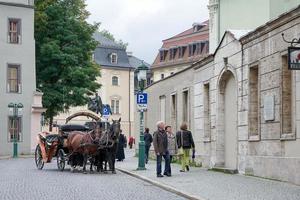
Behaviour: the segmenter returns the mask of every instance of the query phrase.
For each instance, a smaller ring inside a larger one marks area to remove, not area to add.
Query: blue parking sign
[[[147,93],[137,93],[137,104],[147,104]]]
[[[111,108],[107,105],[104,105],[103,108],[102,112],[103,110],[103,116],[109,116],[111,112],[110,109]]]

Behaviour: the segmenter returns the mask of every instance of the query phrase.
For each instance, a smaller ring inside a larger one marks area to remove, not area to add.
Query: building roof
[[[198,33],[203,31],[208,30],[209,26],[209,20],[207,20],[201,23],[194,23],[193,26],[196,25],[204,26],[198,31],[196,32],[195,33],[193,27],[182,32],[170,38],[163,40],[164,41],[165,41],[178,38],[185,36],[189,36],[187,35]]]
[[[136,57],[129,54],[128,57],[130,65],[130,66],[136,69],[140,66],[142,65],[142,63],[148,67],[149,69],[151,66],[151,65],[144,61]]]
[[[201,23],[193,23],[193,27],[178,34],[170,38],[163,40],[162,46],[159,50],[163,50],[167,53],[161,61],[160,53],[159,51],[152,65],[152,69],[172,66],[191,64],[196,61],[200,60],[208,54],[209,29],[209,21],[207,20]],[[196,52],[189,56],[189,50],[187,47],[191,44],[197,44],[196,43],[201,44],[201,50]],[[179,52],[178,47],[184,47],[183,54],[179,58]],[[176,55],[170,56],[171,52],[171,49],[176,49],[172,52]]]
[[[99,43],[99,45],[97,46],[102,47],[108,47],[116,49],[126,49],[124,48],[120,45],[104,36],[104,35],[98,32],[95,32],[93,36],[95,40],[97,40]]]
[[[95,32],[94,37],[99,43],[98,47],[96,48],[94,53],[95,61],[98,64],[104,67],[129,68],[132,68],[130,64],[129,65],[129,61],[125,48],[111,40],[105,37],[101,34],[100,33],[96,33]],[[117,54],[117,63],[111,63],[111,56],[113,53]]]

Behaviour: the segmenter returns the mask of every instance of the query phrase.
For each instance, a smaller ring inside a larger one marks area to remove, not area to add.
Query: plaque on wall
[[[275,113],[274,106],[275,102],[274,97],[273,95],[269,96],[265,96],[264,99],[264,120],[267,121],[271,121],[275,120]]]

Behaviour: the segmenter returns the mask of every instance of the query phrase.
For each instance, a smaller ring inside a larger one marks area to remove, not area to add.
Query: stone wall
[[[237,85],[237,141],[232,141],[232,145],[237,142],[237,168],[240,173],[287,181],[300,185],[300,176],[296,173],[300,168],[300,150],[299,146],[300,108],[300,72],[288,70],[287,61],[287,49],[289,45],[283,41],[281,34],[284,33],[288,40],[300,37],[300,18],[299,8],[259,28],[240,39],[232,32],[227,32],[224,36],[220,45],[214,55],[213,61],[203,64],[203,61],[196,64],[194,76],[194,113],[195,135],[200,136],[199,141],[200,158],[204,167],[225,167],[226,137],[224,119],[224,102],[223,91],[226,84],[226,77],[229,72],[234,75]],[[209,93],[206,92],[209,87]]]

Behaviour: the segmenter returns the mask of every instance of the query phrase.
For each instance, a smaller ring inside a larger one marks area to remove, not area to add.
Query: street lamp
[[[138,166],[137,170],[145,170],[145,151],[144,132],[144,109],[141,109],[139,110],[140,114],[140,131],[139,150],[139,155]],[[139,93],[143,93],[143,91],[145,86],[145,82],[147,79],[147,73],[148,67],[142,61],[142,63],[137,69],[137,74],[139,86]]]
[[[17,158],[18,156],[18,139],[17,135],[18,135],[17,131],[15,128],[17,125],[17,120],[19,115],[19,111],[23,108],[23,104],[21,103],[9,103],[8,106],[9,109],[13,111],[12,114],[13,119],[12,124],[14,132],[13,135],[13,158]]]

